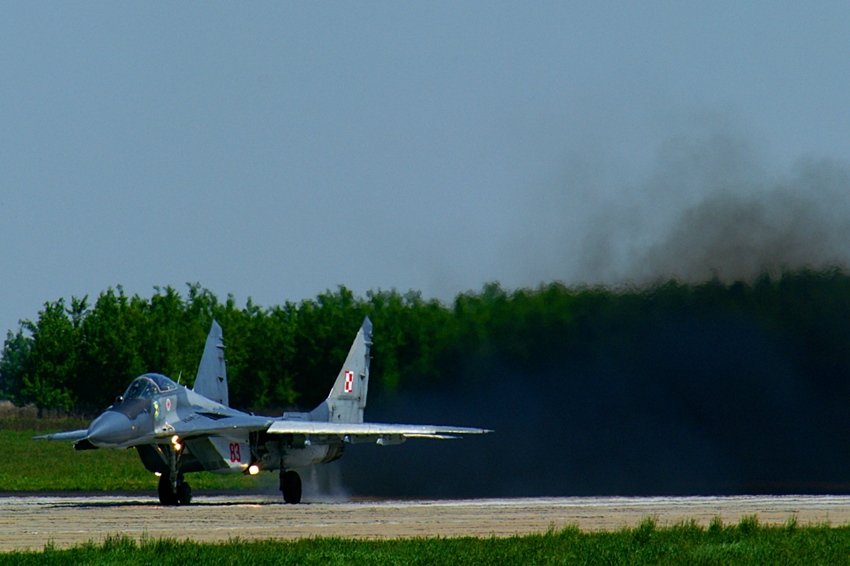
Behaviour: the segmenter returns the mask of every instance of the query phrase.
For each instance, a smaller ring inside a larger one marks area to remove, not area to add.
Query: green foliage
[[[850,553],[850,527],[831,528],[816,526],[799,527],[791,531],[783,527],[751,525],[745,529],[735,525],[709,531],[692,522],[661,528],[649,519],[636,528],[612,532],[583,532],[574,527],[538,534],[500,538],[419,538],[404,540],[351,540],[335,538],[313,538],[288,541],[270,539],[249,541],[236,539],[223,543],[203,543],[143,537],[139,540],[124,536],[109,537],[100,544],[90,542],[62,551],[49,542],[42,551],[0,553],[0,564],[138,564],[181,565],[196,563],[215,564],[260,564],[333,566],[341,564],[421,564],[486,565],[623,564],[743,564],[845,564]]]
[[[418,292],[369,291],[363,299],[342,286],[305,301],[263,308],[250,301],[241,309],[231,295],[223,302],[199,284],[190,284],[184,297],[172,287],[156,288],[151,298],[127,297],[121,287],[106,290],[91,304],[87,297],[45,303],[36,321],[23,321],[17,332],[8,332],[0,358],[0,395],[17,403],[89,414],[102,410],[139,373],[156,370],[191,386],[211,321],[216,318],[225,330],[231,403],[244,410],[311,408],[325,397],[363,317],[368,314],[374,321],[375,344],[370,396],[391,396],[409,391],[448,386],[477,386],[494,365],[534,379],[565,359],[573,360],[573,365],[600,363],[615,370],[657,371],[658,361],[652,357],[660,346],[668,351],[685,350],[690,344],[647,343],[648,337],[668,336],[699,323],[710,331],[715,324],[751,328],[772,339],[824,400],[850,399],[850,379],[837,384],[835,377],[850,372],[850,275],[835,269],[819,272],[801,270],[727,285],[715,280],[693,285],[670,281],[646,289],[565,286],[557,282],[531,289],[505,290],[497,283],[489,283],[479,292],[460,293],[448,307],[435,300],[424,300]]]
[[[0,356],[0,399],[22,399],[22,379],[25,374],[26,366],[31,356],[32,338],[25,336],[22,329],[14,334],[8,330],[3,350]]]
[[[7,340],[3,352],[9,351],[13,360],[9,366],[3,365],[3,380],[7,383],[5,387],[15,392],[13,399],[23,404],[34,404],[41,409],[45,408],[70,409],[75,400],[71,389],[77,363],[78,343],[76,331],[66,311],[64,300],[60,299],[53,303],[46,303],[36,323],[27,321],[21,326],[32,335],[30,339],[24,338],[20,330],[13,340]],[[79,309],[86,301],[78,302],[74,300],[74,307]],[[21,346],[21,350],[13,351],[16,346]],[[12,372],[7,378],[6,370]]]

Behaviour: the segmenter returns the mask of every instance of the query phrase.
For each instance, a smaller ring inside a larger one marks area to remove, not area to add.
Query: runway
[[[197,496],[189,507],[161,507],[154,495],[0,496],[0,551],[28,548],[41,551],[48,542],[61,549],[88,541],[100,542],[110,535],[204,541],[224,541],[237,537],[241,539],[331,536],[358,538],[505,536],[528,534],[576,524],[583,530],[614,530],[639,523],[644,517],[654,516],[662,526],[692,519],[705,526],[717,515],[726,523],[737,523],[743,515],[757,515],[761,523],[782,524],[795,515],[799,525],[828,522],[834,526],[850,523],[850,496],[647,497],[535,498],[468,500],[364,501],[307,501],[300,505],[283,505],[278,497],[245,495]]]

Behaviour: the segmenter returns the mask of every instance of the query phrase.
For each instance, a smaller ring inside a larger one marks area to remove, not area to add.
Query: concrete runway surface
[[[59,549],[89,541],[100,542],[110,535],[204,541],[224,541],[237,537],[241,539],[334,536],[357,538],[384,538],[430,536],[506,536],[539,532],[576,524],[583,530],[613,530],[638,524],[643,518],[654,516],[662,526],[692,519],[705,526],[718,515],[726,523],[737,523],[743,515],[757,515],[762,523],[782,524],[795,515],[800,525],[827,522],[835,526],[850,523],[850,496],[640,497],[520,498],[512,499],[455,500],[307,501],[300,505],[283,505],[278,497],[242,495],[196,496],[191,506],[161,507],[154,495],[99,495],[63,496],[0,496],[0,551],[29,548],[40,551],[50,541]]]

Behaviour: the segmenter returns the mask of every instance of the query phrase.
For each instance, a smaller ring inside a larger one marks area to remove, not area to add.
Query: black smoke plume
[[[745,191],[746,187],[723,187],[684,211],[660,242],[651,246],[631,267],[632,276],[638,280],[675,277],[686,281],[703,281],[716,276],[723,281],[750,280],[765,272],[778,273],[782,270],[804,267],[820,269],[833,265],[850,265],[850,178],[846,169],[836,163],[807,161],[799,164],[789,178],[777,180],[761,191]]]
[[[722,135],[697,143],[678,140],[662,152],[656,172],[636,189],[638,195],[604,205],[588,216],[583,246],[573,280],[616,285],[607,288],[614,301],[632,301],[634,309],[612,317],[601,315],[582,324],[580,333],[552,337],[530,365],[497,353],[471,357],[452,369],[451,390],[410,392],[398,397],[376,397],[367,411],[368,420],[481,426],[496,429],[494,434],[447,442],[413,441],[396,448],[352,447],[341,463],[344,480],[356,495],[449,497],[797,493],[847,493],[850,489],[850,287],[843,271],[850,263],[850,176],[843,164],[804,159],[786,176],[768,176],[747,144]],[[717,297],[705,302],[679,299],[700,293]],[[564,264],[564,257],[551,257],[552,264]],[[672,277],[688,285],[663,283]]]
[[[356,495],[456,497],[604,495],[652,495],[843,492],[850,489],[850,412],[850,300],[811,313],[813,327],[825,326],[820,333],[777,328],[774,323],[734,308],[707,309],[686,305],[658,311],[651,305],[659,293],[642,296],[648,312],[629,319],[619,315],[581,327],[581,345],[566,337],[548,353],[542,370],[527,371],[501,355],[480,358],[457,370],[451,381],[460,384],[448,390],[407,393],[400,397],[377,397],[367,411],[368,420],[493,427],[494,434],[451,441],[413,440],[399,447],[353,446],[341,461],[343,481]],[[738,287],[714,283],[727,299]],[[845,292],[850,291],[846,276],[841,276]]]

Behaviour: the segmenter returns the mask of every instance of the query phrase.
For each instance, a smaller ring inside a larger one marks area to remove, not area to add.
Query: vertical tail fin
[[[358,332],[334,384],[326,400],[310,413],[311,420],[348,423],[362,423],[364,419],[364,410],[366,406],[372,341],[372,323],[367,316]]]
[[[193,388],[195,392],[222,405],[229,406],[229,400],[225,359],[224,354],[223,334],[220,326],[214,319],[207,339]]]

